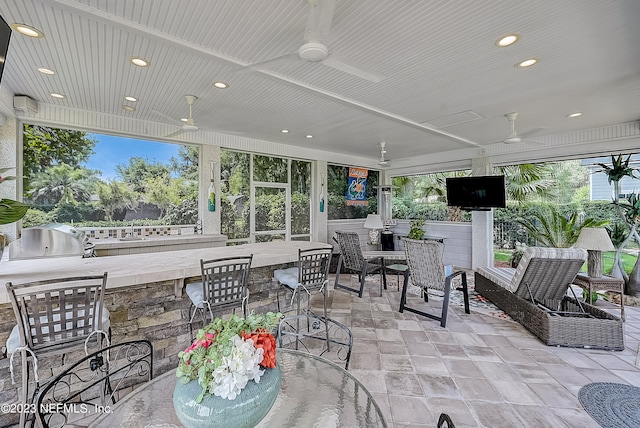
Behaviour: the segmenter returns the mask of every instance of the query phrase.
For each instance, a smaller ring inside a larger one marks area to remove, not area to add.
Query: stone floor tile
[[[487,379],[473,378],[453,378],[461,394],[465,400],[479,400],[497,402],[503,402],[502,397],[494,387]]]
[[[369,392],[374,393],[386,394],[388,392],[386,387],[385,378],[385,373],[380,370],[370,370],[356,369],[350,368],[350,373],[354,375],[367,389]]]
[[[374,328],[379,329],[388,329],[399,330],[399,327],[396,320],[391,318],[373,318],[374,324]]]
[[[456,428],[471,427],[477,427],[478,423],[464,401],[450,398],[430,397],[428,395],[427,400],[428,404],[434,416],[431,426],[436,427],[440,413],[445,413],[449,415]]]
[[[349,367],[351,369],[374,370],[380,370],[382,367],[380,360],[380,355],[377,353],[366,352],[364,353],[352,353],[351,355]]]
[[[511,364],[510,367],[524,382],[531,383],[544,383],[555,382],[552,376],[546,371],[538,365],[531,365]]]
[[[480,378],[484,377],[483,373],[479,369],[477,364],[472,361],[466,360],[447,358],[443,358],[442,360],[446,367],[452,377],[459,377]]]
[[[401,334],[406,344],[407,343],[425,343],[430,341],[424,331],[421,330],[417,331],[400,329]],[[405,320],[397,320],[401,322]]]
[[[422,332],[422,330],[419,323],[415,320],[398,320],[396,321],[397,325],[397,328],[403,331],[413,331]]]
[[[484,341],[480,335],[473,333],[464,333],[456,332],[451,334],[458,345],[465,346],[472,346],[485,347],[488,345]]]
[[[433,415],[428,406],[426,398],[422,397],[416,397],[395,395],[389,394],[389,404],[390,404],[393,423],[416,424],[425,424],[426,421],[433,421]],[[428,426],[433,426],[429,422]]]
[[[405,373],[414,371],[411,361],[410,357],[407,355],[395,355],[381,354],[380,356],[382,369],[386,371],[397,372],[405,372]]]
[[[522,378],[508,365],[503,363],[498,363],[487,361],[474,361],[475,364],[479,369],[483,376],[488,379],[499,380],[505,380],[517,382],[521,382]]]
[[[437,397],[462,399],[462,395],[453,379],[448,376],[434,376],[423,374],[418,374],[417,376],[421,383],[424,393],[427,398]]]
[[[455,343],[449,344],[436,343],[435,346],[438,353],[441,357],[446,358],[467,358],[463,348]]]
[[[495,403],[483,401],[467,400],[466,403],[479,422],[481,427],[494,428],[511,428],[522,427],[522,422],[511,406],[511,405],[504,403]]]
[[[403,342],[377,341],[378,351],[382,354],[407,355],[408,353],[406,346]]]
[[[517,414],[522,422],[522,428],[533,428],[547,427],[560,428],[571,428],[576,426],[574,425],[570,426],[560,420],[552,413],[548,411],[548,408],[541,406],[512,405],[512,408]]]
[[[500,394],[505,402],[514,404],[535,405],[542,405],[543,401],[538,396],[526,383],[500,380],[488,379],[494,387]]]
[[[434,376],[445,376],[449,375],[449,371],[439,357],[429,357],[413,355],[410,358],[415,372]]]
[[[423,390],[418,376],[412,373],[392,372],[387,372],[384,376],[386,387],[389,394],[397,395],[418,396],[423,396]]]
[[[382,329],[376,328],[376,336],[378,340],[383,341],[393,341],[400,342],[404,343],[402,335],[399,330],[391,329]]]
[[[410,355],[431,356],[438,356],[439,354],[434,344],[430,343],[405,343],[408,351]]]
[[[493,349],[489,347],[473,346],[462,346],[465,353],[468,358],[473,361],[487,361],[500,362],[502,361],[499,356],[495,353]]]
[[[558,420],[563,422],[568,426],[572,428],[578,427],[583,428],[600,428],[601,426],[583,410],[579,409],[562,409],[552,408],[547,410],[556,416]]]
[[[576,399],[576,396],[565,387],[557,382],[553,381],[546,383],[527,383],[528,387],[541,399],[544,404],[550,408],[576,408],[580,406]]]

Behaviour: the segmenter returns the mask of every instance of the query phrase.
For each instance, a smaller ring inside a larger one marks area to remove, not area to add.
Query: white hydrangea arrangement
[[[277,325],[282,314],[269,312],[261,315],[250,314],[246,319],[233,315],[227,320],[218,317],[198,332],[193,344],[179,354],[180,361],[175,374],[184,384],[197,379],[203,391],[196,400],[199,404],[209,393],[233,401],[250,381],[259,382],[264,372],[261,368],[276,368],[276,347],[275,338],[271,332]]]

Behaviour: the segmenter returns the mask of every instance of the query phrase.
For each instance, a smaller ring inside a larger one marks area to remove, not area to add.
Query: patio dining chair
[[[112,405],[119,401],[135,388],[153,378],[153,346],[148,340],[136,340],[109,346],[82,358],[66,368],[38,391],[35,401],[36,419],[41,427],[46,428],[77,426],[86,426]]]
[[[327,318],[327,289],[328,277],[332,253],[332,247],[323,247],[304,250],[300,249],[296,268],[280,269],[274,271],[274,277],[281,285],[277,293],[277,303],[278,311],[281,312],[280,296],[280,292],[283,288],[291,293],[291,307],[295,299],[297,305],[295,314],[300,315],[300,301],[303,296],[307,296],[307,313],[310,313],[310,306],[311,292],[317,291],[323,295],[323,315]]]
[[[363,293],[365,282],[367,275],[378,273],[380,274],[380,294],[382,297],[382,288],[387,289],[385,266],[384,257],[379,256],[366,259],[361,251],[359,235],[355,232],[336,231],[333,240],[338,243],[340,250],[340,254],[335,277],[334,289],[343,289],[352,292],[356,292],[361,299]],[[353,273],[357,274],[360,284],[359,288],[355,288],[339,283],[341,272],[343,268],[350,274]]]
[[[344,364],[346,370],[348,370],[353,344],[353,338],[351,330],[339,322],[332,319],[311,314],[290,316],[281,319],[278,329],[278,347],[300,350],[315,355],[323,357],[338,364]]]
[[[408,269],[404,273],[404,281],[399,311],[401,313],[405,310],[440,322],[441,327],[446,327],[451,286],[452,280],[457,277],[461,277],[462,289],[465,307],[465,313],[470,314],[466,272],[462,271],[449,272],[451,267],[445,267],[443,260],[444,252],[444,246],[443,242],[432,240],[418,240],[403,238]],[[437,316],[412,307],[407,306],[407,295],[409,278],[414,286],[420,288],[425,302],[428,302],[428,289],[444,291],[441,315]]]
[[[201,268],[201,281],[188,284],[185,288],[187,294],[191,300],[188,326],[191,339],[193,340],[193,323],[196,313],[200,313],[204,325],[207,324],[207,314],[212,321],[215,315],[231,310],[235,313],[235,308],[241,308],[243,316],[246,316],[249,295],[248,284],[249,272],[253,255],[246,256],[232,257],[208,260],[200,260]]]
[[[10,356],[10,372],[13,383],[14,371],[13,359],[16,352],[20,352],[22,381],[21,402],[25,404],[30,403],[41,384],[38,371],[38,360],[48,356],[66,352],[75,347],[84,347],[85,354],[89,353],[89,344],[96,344],[100,349],[104,338],[109,345],[110,335],[110,327],[109,312],[104,305],[104,290],[106,286],[107,272],[102,275],[50,279],[19,284],[8,282],[6,288],[16,317],[17,325],[13,328],[7,341],[7,351]],[[33,368],[34,386],[30,389],[29,372],[29,359]],[[27,414],[21,411],[20,426],[24,426]]]

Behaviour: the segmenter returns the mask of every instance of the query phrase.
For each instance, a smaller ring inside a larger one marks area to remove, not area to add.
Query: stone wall
[[[178,359],[177,354],[189,345],[188,321],[189,317],[190,299],[184,294],[180,297],[175,297],[173,281],[163,281],[107,290],[105,294],[105,303],[110,312],[112,335],[112,344],[138,339],[146,339],[152,342],[154,349],[154,374],[158,375],[177,367]],[[277,310],[276,295],[279,286],[273,280],[273,270],[291,266],[280,265],[252,269],[249,278],[249,287],[250,295],[248,309],[257,313]],[[0,403],[18,403],[21,384],[21,364],[20,357],[17,353],[14,358],[14,369],[16,384],[11,384],[8,355],[0,360]],[[83,350],[75,350],[71,352],[38,358],[40,382],[63,371],[65,365],[78,360],[83,356]],[[0,343],[4,345],[9,334],[16,322],[12,306],[8,303],[0,305]],[[18,423],[19,414],[0,414],[0,426],[6,426]],[[200,281],[199,277],[186,279],[186,283]],[[193,328],[201,326],[201,322]]]

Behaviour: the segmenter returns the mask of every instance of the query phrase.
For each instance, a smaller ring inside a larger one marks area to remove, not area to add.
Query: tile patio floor
[[[629,307],[625,327],[625,350],[620,352],[553,347],[547,347],[518,323],[478,313],[465,314],[462,307],[451,305],[446,328],[441,328],[438,322],[406,312],[402,314],[398,312],[400,292],[396,291],[395,278],[391,278],[388,288],[380,298],[377,283],[368,281],[363,298],[342,290],[333,291],[333,276],[330,282],[330,316],[350,327],[354,337],[354,347],[349,370],[369,389],[382,409],[389,427],[435,427],[440,412],[449,413],[457,428],[464,427],[596,427],[600,426],[582,409],[577,397],[580,387],[591,382],[614,382],[640,386],[640,369],[635,365],[640,335],[640,308]],[[430,298],[430,303],[424,305],[438,315],[442,303]],[[321,304],[321,299],[312,299],[312,305]],[[616,306],[611,312],[620,315]],[[418,303],[421,298],[410,296]]]

